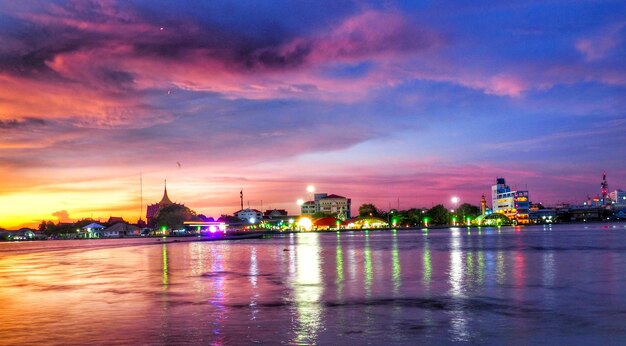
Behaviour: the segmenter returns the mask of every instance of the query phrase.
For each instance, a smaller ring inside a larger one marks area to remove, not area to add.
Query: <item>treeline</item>
[[[455,221],[462,223],[468,218],[473,219],[480,215],[481,211],[479,207],[465,202],[453,211],[447,209],[441,204],[436,205],[429,209],[423,208],[413,208],[406,210],[402,210],[392,209],[388,211],[384,211],[371,204],[364,204],[359,207],[359,216],[371,216],[380,218],[385,220],[392,225],[405,226],[416,226],[423,225],[425,221],[429,224],[437,224],[442,225],[449,224]]]

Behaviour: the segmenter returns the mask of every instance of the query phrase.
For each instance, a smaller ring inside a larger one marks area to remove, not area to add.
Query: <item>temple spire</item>
[[[164,194],[161,201],[158,203],[161,205],[173,204],[169,198],[167,194],[167,184],[165,179],[165,183]]]

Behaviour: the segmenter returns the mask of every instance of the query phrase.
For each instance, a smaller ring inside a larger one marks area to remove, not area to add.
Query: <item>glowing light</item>
[[[252,218],[249,218],[249,222],[250,224],[254,224],[256,220],[254,217],[250,217]]]
[[[454,196],[454,197],[451,198],[451,202],[455,205],[460,201],[459,197]]]
[[[307,188],[307,192],[312,193],[315,191],[315,187],[313,185],[309,185]]]
[[[298,199],[296,202],[298,206],[302,206],[304,204],[304,200],[302,199]]]
[[[218,230],[217,229],[214,225],[210,225],[212,226],[209,226],[209,232],[214,233]]]
[[[312,228],[312,221],[311,219],[306,217],[303,217],[299,219],[297,224],[299,228],[301,228],[307,231],[310,231]]]

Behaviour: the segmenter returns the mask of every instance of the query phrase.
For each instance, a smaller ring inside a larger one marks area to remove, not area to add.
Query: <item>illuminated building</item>
[[[341,196],[332,194],[321,198],[317,201],[317,207],[319,211],[324,213],[331,214],[337,214],[339,218],[346,219],[350,218],[351,199]]]
[[[529,224],[529,215],[530,203],[528,191],[512,191],[506,183],[504,178],[496,178],[496,184],[492,186],[492,209],[494,213],[499,213],[503,214],[508,218],[515,221],[519,224]]]
[[[249,221],[250,223],[254,223],[263,219],[263,214],[261,211],[254,209],[246,208],[235,212],[235,216],[241,220]]]
[[[614,205],[619,206],[626,206],[626,192],[620,189],[619,189],[610,193],[609,195]]]
[[[325,193],[315,194],[315,200],[306,202],[301,205],[301,215],[312,215],[319,212],[329,214],[337,215],[337,217],[343,220],[351,218],[351,199],[341,196],[333,194],[329,195]]]

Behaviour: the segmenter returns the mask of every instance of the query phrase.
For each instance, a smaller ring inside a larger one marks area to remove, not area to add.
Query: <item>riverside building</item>
[[[508,218],[517,222],[517,224],[529,224],[529,214],[530,206],[529,193],[525,190],[513,191],[506,183],[504,178],[496,178],[496,184],[492,186],[492,209],[494,213],[499,213],[503,214]]]
[[[335,214],[339,219],[344,220],[351,218],[351,199],[346,197],[333,194],[329,195],[326,193],[317,193],[314,197],[314,201],[307,201],[301,205],[301,215],[312,215],[319,212],[329,214]]]

